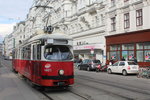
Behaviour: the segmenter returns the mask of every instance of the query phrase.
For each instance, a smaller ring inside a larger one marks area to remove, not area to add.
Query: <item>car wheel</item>
[[[96,72],[99,72],[100,71],[97,67],[96,70]]]
[[[122,71],[123,76],[126,76],[127,75],[127,71],[125,70]]]
[[[87,67],[87,71],[90,71],[90,67]]]
[[[111,69],[108,69],[108,74],[111,74],[112,73]]]

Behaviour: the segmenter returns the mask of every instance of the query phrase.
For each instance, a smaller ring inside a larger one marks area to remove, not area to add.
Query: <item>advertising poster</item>
[[[130,54],[129,56],[129,60],[133,60],[134,56],[134,54]]]
[[[146,52],[145,55],[146,53],[145,57],[145,60],[150,60],[150,52]]]
[[[124,57],[124,59],[127,59],[127,55],[128,57],[127,53],[128,55],[127,51],[122,51],[122,57]]]
[[[111,59],[116,59],[116,52],[111,52]]]

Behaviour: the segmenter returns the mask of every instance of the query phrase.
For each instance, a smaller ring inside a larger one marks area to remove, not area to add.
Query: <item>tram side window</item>
[[[37,48],[36,50],[36,45],[33,45],[33,60],[36,60],[37,56],[37,50],[36,52]]]
[[[33,45],[33,59],[36,60],[40,60],[41,58],[41,45],[39,44],[37,45]]]
[[[21,51],[22,53],[21,54],[21,58],[24,59],[24,53],[25,55],[24,51],[25,53],[25,48],[23,47]]]
[[[27,51],[26,59],[29,59],[30,61],[31,57],[31,45],[28,45],[26,49],[27,49],[26,53]]]
[[[40,60],[41,58],[41,45],[39,43],[37,46],[37,59]]]
[[[24,47],[23,46],[22,53],[22,59],[30,60],[31,56],[31,45],[29,45]]]
[[[15,51],[13,51],[12,54],[12,58],[15,59]]]

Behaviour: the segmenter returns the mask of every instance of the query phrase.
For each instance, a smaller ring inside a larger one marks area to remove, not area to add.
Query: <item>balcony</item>
[[[96,9],[94,5],[91,6],[86,8],[86,12],[92,14],[92,13],[96,13]]]

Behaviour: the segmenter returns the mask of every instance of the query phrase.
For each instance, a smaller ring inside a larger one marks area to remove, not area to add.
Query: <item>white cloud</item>
[[[13,25],[14,27],[15,23],[11,24],[0,24],[0,34],[3,38],[4,37],[9,34],[12,33],[13,29]]]
[[[0,16],[2,16],[9,19],[10,18],[16,19],[19,18],[22,20],[24,20],[25,19],[28,12],[29,12],[29,8],[30,8],[33,2],[33,0],[0,0],[0,8],[1,8],[0,12]]]

